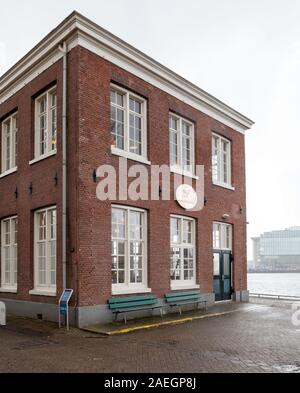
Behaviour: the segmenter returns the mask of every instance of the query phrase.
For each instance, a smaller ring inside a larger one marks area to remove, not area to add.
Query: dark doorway
[[[225,251],[219,250],[213,252],[213,258],[214,280],[214,287],[215,299],[216,301],[227,300],[231,300],[232,290],[231,280],[232,274],[232,255],[230,251]]]

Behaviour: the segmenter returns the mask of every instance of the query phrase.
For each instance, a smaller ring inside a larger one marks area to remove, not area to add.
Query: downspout
[[[63,44],[59,45],[59,49],[63,54],[63,86],[62,109],[62,271],[63,291],[67,286],[67,45],[64,41]]]

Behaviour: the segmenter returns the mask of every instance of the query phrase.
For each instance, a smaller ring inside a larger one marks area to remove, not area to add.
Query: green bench
[[[195,304],[195,307],[198,308],[199,303],[204,303],[205,309],[206,311],[207,307],[207,302],[202,296],[199,291],[192,291],[190,292],[177,292],[166,294],[165,295],[165,300],[168,305],[172,308],[173,307],[178,307],[181,316],[182,312],[182,306],[190,304]]]
[[[157,296],[153,295],[146,295],[144,296],[135,296],[115,298],[114,297],[109,299],[108,302],[109,309],[115,314],[115,320],[117,320],[118,315],[122,313],[124,314],[124,319],[125,325],[127,322],[127,313],[139,311],[148,310],[160,309],[160,314],[162,318],[163,316],[162,309],[162,305],[158,305],[158,300]]]

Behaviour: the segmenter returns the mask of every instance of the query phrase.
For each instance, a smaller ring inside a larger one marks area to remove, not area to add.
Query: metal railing
[[[269,299],[283,300],[290,301],[300,301],[300,296],[281,295],[267,294],[251,293],[250,291],[250,297],[262,298]]]

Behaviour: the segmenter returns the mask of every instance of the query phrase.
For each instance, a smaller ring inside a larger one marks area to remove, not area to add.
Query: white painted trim
[[[178,165],[171,165],[170,159],[171,155],[170,153],[169,157],[170,166],[176,171],[177,170],[181,172],[178,174],[186,174],[186,176],[192,177],[195,173],[195,127],[194,123],[183,117],[169,111],[169,122],[172,117],[177,123],[177,133],[178,137],[177,144],[177,151]],[[182,132],[183,127],[183,123],[188,124],[191,128],[191,145],[190,149],[191,155],[191,161],[192,171],[187,171],[183,169],[182,161],[183,155],[182,141],[183,131]],[[171,143],[170,136],[170,125],[169,128],[169,150],[170,148],[170,141]]]
[[[121,290],[116,289],[112,289],[112,295],[119,295],[132,294],[136,294],[151,293],[152,291],[152,289],[150,288],[144,288],[146,287],[138,288],[133,288],[127,287],[129,288],[119,289]]]
[[[142,163],[147,165],[151,165],[151,162],[143,157],[135,154],[115,147],[116,146],[111,146],[111,154],[118,156],[124,157],[124,158]]]
[[[55,292],[51,291],[48,291],[37,288],[37,289],[30,290],[29,293],[31,295],[47,296],[56,297],[57,295],[56,290]]]
[[[30,161],[29,160],[29,165],[31,165],[35,164],[35,163],[45,159],[49,157],[57,154],[57,150],[52,150],[54,151],[47,152],[47,153],[36,158]]]
[[[0,287],[0,293],[17,293],[18,291],[17,292],[17,287]]]
[[[48,216],[50,211],[55,210],[57,213],[57,205],[50,206],[40,209],[34,211],[34,270],[33,274],[34,282],[34,288],[28,293],[33,294],[49,296],[56,296],[57,284],[51,285],[49,277],[51,275],[49,267],[50,265],[49,247],[50,235],[50,227],[49,220]],[[45,264],[46,284],[42,286],[39,282],[39,276],[38,245],[38,227],[39,229],[38,214],[45,211],[46,215],[46,236],[45,240],[46,248],[45,258],[46,258]],[[56,275],[57,273],[57,248],[56,250]],[[55,241],[57,242],[57,227]]]
[[[179,285],[173,284],[171,281],[171,289],[172,291],[189,289],[199,289],[200,287],[201,286],[196,284],[190,285]]]
[[[1,271],[1,287],[4,291],[5,288],[9,290],[6,292],[11,292],[11,289],[17,290],[18,272],[18,216],[14,215],[9,217],[3,218],[0,223],[1,231],[1,263],[0,267]],[[5,255],[4,250],[6,246],[5,241],[4,222],[9,222],[10,230],[10,237],[8,246],[10,255],[9,254],[10,274],[10,283],[5,282]],[[14,237],[14,233],[12,227],[12,222],[17,220],[17,240],[15,244],[13,241]],[[15,272],[15,269],[13,254],[13,249],[15,245],[17,248],[17,267]],[[17,279],[15,283],[14,276],[17,272]]]
[[[184,277],[180,280],[170,280],[171,288],[174,286],[178,288],[184,288],[188,287],[189,288],[197,286],[196,280],[197,280],[196,274],[197,268],[197,242],[196,235],[197,223],[196,219],[188,216],[171,214],[170,217],[170,235],[171,233],[171,220],[172,218],[180,220],[180,243],[174,243],[170,238],[170,250],[173,246],[175,248],[177,247],[181,249],[186,248],[192,248],[194,252],[194,263],[193,270],[194,276],[193,280],[184,280]],[[184,220],[192,222],[192,243],[183,243],[182,237],[183,233],[183,226],[182,224]],[[184,271],[184,259],[181,254],[181,263],[182,261],[181,269],[182,275]]]
[[[69,51],[78,45],[87,49],[137,76],[226,125],[242,133],[253,125],[253,121],[243,115],[193,84],[133,47],[78,13],[73,12],[57,27],[52,31],[36,46],[14,66],[0,78],[0,104],[6,100],[27,84],[38,75],[61,58],[62,54],[58,49],[58,45],[63,41],[67,41]]]
[[[13,173],[17,172],[18,168],[19,167],[14,167],[16,168],[12,168],[0,174],[0,178],[6,177],[7,176]]]
[[[185,171],[178,167],[172,166],[170,168],[170,173],[173,173],[184,176],[184,177],[188,177],[196,180],[199,180],[199,177],[191,174],[191,173]]]
[[[213,236],[213,250],[219,250],[232,251],[233,249],[233,225],[229,223],[220,222],[218,221],[214,221],[212,226]],[[215,247],[214,241],[215,225],[220,225],[220,240],[219,238],[220,243],[220,247]],[[230,228],[230,240],[229,238],[230,248],[226,247],[226,235],[225,228],[228,227]]]
[[[235,191],[235,187],[228,184],[219,182],[213,181],[213,185],[220,187],[225,188],[229,190]]]
[[[125,279],[125,283],[119,284],[111,284],[112,292],[123,292],[128,293],[128,290],[139,291],[134,293],[142,292],[147,288],[148,284],[148,211],[140,208],[136,208],[133,206],[113,204],[111,206],[111,218],[112,216],[112,210],[115,209],[126,210],[125,223],[125,256],[124,261],[125,265],[124,269]],[[130,212],[137,212],[142,213],[143,226],[142,227],[142,240],[144,244],[144,253],[143,257],[142,266],[143,279],[142,283],[134,283],[130,284],[130,241],[129,234],[130,230],[128,216]],[[111,237],[111,241],[118,239]]]

